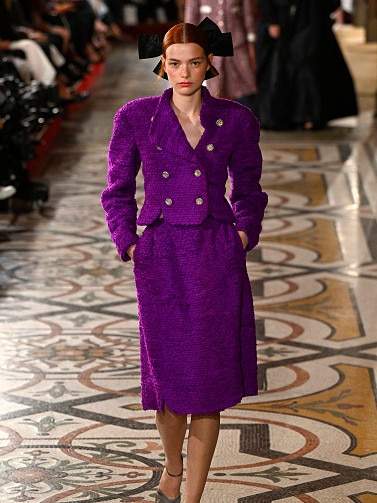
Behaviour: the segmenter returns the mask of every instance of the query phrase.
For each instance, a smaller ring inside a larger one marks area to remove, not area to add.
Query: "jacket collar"
[[[195,150],[191,147],[179,122],[171,106],[171,100],[173,92],[172,88],[168,88],[161,95],[158,102],[153,116],[149,132],[150,140],[155,144],[157,149],[160,150],[173,153],[178,156],[193,161],[195,160]],[[202,90],[201,122],[205,130],[205,135],[212,122],[212,117],[214,113],[213,107],[211,103],[216,101],[210,94],[208,90],[203,85]]]

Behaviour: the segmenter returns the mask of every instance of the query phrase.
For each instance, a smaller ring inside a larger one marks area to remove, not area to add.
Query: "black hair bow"
[[[207,16],[198,26],[206,33],[210,52],[217,56],[233,56],[233,46],[231,32],[223,33],[216,24],[210,19]],[[160,56],[162,53],[162,42],[165,34],[143,34],[138,36],[138,45],[139,59],[146,59]]]

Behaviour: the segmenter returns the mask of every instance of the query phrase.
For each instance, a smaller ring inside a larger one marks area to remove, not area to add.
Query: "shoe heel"
[[[159,489],[156,494],[155,501],[155,503],[181,503],[181,496],[178,496],[178,497],[174,499],[170,499],[165,496]]]

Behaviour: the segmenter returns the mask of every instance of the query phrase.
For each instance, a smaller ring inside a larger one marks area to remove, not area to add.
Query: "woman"
[[[208,83],[208,88],[213,96],[234,99],[247,106],[257,115],[255,99],[257,90],[255,73],[256,67],[256,61],[254,48],[256,24],[255,17],[255,0],[224,0],[220,2],[216,0],[186,0],[184,8],[184,21],[196,24],[208,16],[222,29],[232,33],[234,49],[234,58],[215,58],[214,63],[220,74],[219,78],[215,79]]]
[[[265,129],[292,129],[297,128],[308,130],[325,128],[328,121],[358,114],[357,101],[352,77],[333,32],[333,14],[340,6],[340,0],[259,0],[260,21],[257,34],[256,53],[258,66],[257,77],[259,96],[258,100],[261,127]]]
[[[333,31],[333,14],[340,6],[340,0],[298,0],[292,23],[292,36],[290,42],[290,61],[292,76],[292,92],[295,97],[292,104],[292,123],[307,130],[324,128],[329,120],[358,115],[358,105],[353,80]]]
[[[291,89],[290,62],[289,49],[295,0],[258,0],[259,20],[255,48],[257,63],[258,109],[261,128],[279,130],[292,128],[291,115],[293,98]]]
[[[267,197],[261,190],[259,182],[262,160],[258,144],[259,130],[257,121],[248,108],[229,100],[213,98],[201,83],[218,72],[213,68],[211,47],[215,45],[217,55],[229,52],[230,34],[222,34],[213,22],[207,20],[199,26],[185,23],[173,26],[162,39],[146,36],[147,47],[138,46],[142,58],[162,54],[160,63],[155,70],[169,79],[171,86],[159,97],[140,98],[125,105],[117,112],[109,150],[108,185],[101,198],[111,236],[123,261],[133,259],[140,321],[142,408],[156,410],[156,422],[165,453],[165,464],[156,498],[157,503],[181,502],[180,489],[183,474],[182,447],[187,427],[187,416],[191,415],[188,440],[185,503],[197,503],[201,499],[219,432],[220,411],[239,403],[244,396],[257,394],[257,375],[255,329],[250,285],[246,270],[245,254],[257,244]],[[142,163],[143,168],[145,201],[138,218],[135,198],[136,176]],[[229,204],[224,197],[228,171],[232,184]],[[136,233],[136,224],[147,226],[140,238]]]

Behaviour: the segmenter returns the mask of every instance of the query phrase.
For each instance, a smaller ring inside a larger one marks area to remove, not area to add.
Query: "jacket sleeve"
[[[101,203],[106,215],[106,219],[110,234],[120,257],[124,261],[131,260],[126,251],[139,240],[136,231],[137,204],[135,196],[136,192],[136,177],[141,164],[139,151],[135,140],[134,133],[126,118],[126,110],[123,106],[115,115],[113,132],[110,142],[108,154],[108,186],[101,194]]]
[[[259,125],[252,113],[247,110],[242,118],[242,127],[239,132],[236,146],[231,157],[229,164],[229,175],[231,183],[231,190],[229,197],[236,220],[236,231],[243,231],[247,234],[249,243],[246,249],[248,251],[255,247],[259,240],[264,212],[268,199],[267,194],[263,192],[259,183],[261,174],[262,164],[262,157],[259,145]]]
[[[245,0],[242,5],[242,15],[246,32],[246,36],[248,41],[253,43],[255,40],[256,26],[254,17],[253,4],[252,0]]]

